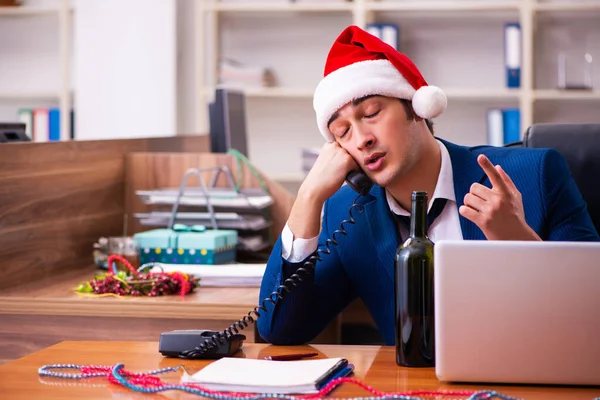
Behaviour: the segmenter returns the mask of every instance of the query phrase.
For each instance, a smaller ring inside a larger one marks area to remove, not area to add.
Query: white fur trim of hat
[[[332,116],[342,107],[352,101],[370,95],[379,95],[411,100],[415,114],[422,118],[428,119],[437,117],[443,113],[447,106],[447,98],[444,92],[436,86],[426,85],[415,90],[389,60],[385,59],[369,60],[357,62],[331,72],[321,80],[315,91],[313,101],[313,107],[315,111],[318,128],[327,141],[334,141],[334,138],[328,127],[328,123]]]

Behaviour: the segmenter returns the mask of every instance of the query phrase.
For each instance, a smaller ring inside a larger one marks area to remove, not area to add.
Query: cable
[[[247,167],[250,172],[257,180],[262,189],[268,194],[270,193],[267,185],[259,173],[250,162],[242,153],[235,149],[229,149],[227,154],[233,155],[236,160],[237,168],[237,181],[235,188],[237,192],[240,188],[242,183],[243,175],[243,171],[242,164]]]
[[[325,242],[325,248],[317,249],[313,255],[300,267],[275,290],[258,305],[239,320],[235,322],[221,332],[214,335],[206,341],[193,349],[182,351],[178,358],[191,359],[201,358],[202,355],[225,343],[227,339],[243,330],[260,317],[262,312],[267,312],[266,304],[270,303],[274,306],[293,288],[303,281],[302,273],[307,277],[313,276],[317,261],[322,261],[321,254],[330,254],[331,250],[330,245],[338,246],[339,242],[335,235],[347,235],[345,224],[355,224],[355,220],[353,214],[353,210],[359,210],[364,209],[363,205],[356,202],[361,195],[359,194],[354,200],[349,210],[349,219],[343,220],[340,224],[340,228],[334,231],[330,237]]]

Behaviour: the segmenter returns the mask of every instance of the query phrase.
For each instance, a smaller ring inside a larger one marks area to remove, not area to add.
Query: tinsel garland
[[[86,282],[80,283],[76,289],[77,293],[84,295],[115,296],[158,296],[176,294],[185,295],[192,292],[198,285],[200,279],[178,271],[168,272],[142,272],[146,269],[143,265],[140,271],[136,271],[129,261],[121,256],[117,255],[110,255],[107,262],[109,267],[109,272],[98,276],[91,280]],[[117,261],[125,265],[128,271],[117,271],[115,262]]]

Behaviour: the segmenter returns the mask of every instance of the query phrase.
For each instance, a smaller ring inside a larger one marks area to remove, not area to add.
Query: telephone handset
[[[373,184],[369,177],[362,171],[350,171],[346,177],[346,181],[349,186],[356,192],[362,195],[368,194]]]
[[[270,302],[274,306],[284,295],[295,287],[306,275],[314,273],[316,261],[322,261],[321,254],[327,254],[331,252],[330,245],[338,245],[338,240],[335,235],[346,235],[345,224],[354,224],[355,222],[352,212],[355,208],[362,208],[363,206],[356,202],[360,196],[368,194],[373,183],[363,171],[350,171],[346,177],[346,183],[358,194],[349,210],[349,218],[340,223],[340,228],[333,232],[330,239],[325,240],[325,248],[320,248],[293,274],[257,306],[240,319],[221,332],[216,332],[205,330],[180,330],[162,333],[159,344],[159,352],[166,357],[175,357],[187,359],[214,359],[233,355],[242,347],[242,343],[247,337],[239,332],[245,329],[249,324],[253,323],[261,316],[261,312],[267,312],[266,304]]]

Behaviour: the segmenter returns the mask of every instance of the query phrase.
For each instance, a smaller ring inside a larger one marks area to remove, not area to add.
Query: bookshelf
[[[70,140],[70,111],[72,107],[71,72],[71,29],[73,9],[69,0],[32,0],[21,6],[9,7],[0,7],[0,30],[2,38],[7,38],[0,47],[0,56],[12,60],[3,66],[2,74],[4,78],[0,87],[0,119],[17,118],[16,112],[19,108],[56,107],[60,108],[60,140]],[[34,70],[37,78],[26,81],[5,79],[17,70]],[[17,24],[22,28],[13,30],[21,33],[21,35],[8,34]],[[28,54],[30,45],[34,45],[36,54]],[[24,38],[23,31],[30,33]],[[51,33],[50,37],[46,36],[47,31]],[[5,50],[9,53],[3,55]]]
[[[48,6],[24,6],[12,7],[8,6],[6,7],[0,6],[0,16],[28,16],[51,15],[58,16],[60,12],[60,8]]]
[[[347,25],[354,24],[363,27],[372,22],[392,22],[400,28],[400,50],[413,59],[429,82],[443,88],[449,98],[449,106],[444,115],[434,121],[439,135],[460,144],[473,145],[486,143],[486,112],[489,108],[518,107],[521,113],[521,132],[535,122],[599,122],[600,90],[557,90],[557,50],[569,43],[555,38],[580,30],[585,31],[584,50],[600,58],[600,0],[361,0],[330,2],[272,2],[262,1],[228,2],[221,0],[197,0],[196,5],[197,126],[202,130],[208,130],[206,106],[217,85],[217,65],[220,56],[231,57],[249,65],[270,67],[278,77],[277,87],[246,88],[250,158],[261,169],[270,175],[284,179],[301,178],[300,147],[320,147],[323,142],[316,128],[312,106],[313,91],[320,78],[327,52],[338,33]],[[504,73],[504,24],[508,22],[519,22],[521,26],[521,86],[517,89],[506,89]],[[596,61],[592,76],[600,80],[600,61]]]
[[[352,3],[345,2],[331,3],[324,2],[322,3],[289,3],[263,2],[259,1],[253,2],[234,3],[220,2],[210,2],[210,0],[206,5],[206,10],[211,11],[241,11],[246,12],[259,11],[257,12],[266,11],[271,12],[278,11],[310,12],[346,11],[353,11]]]

